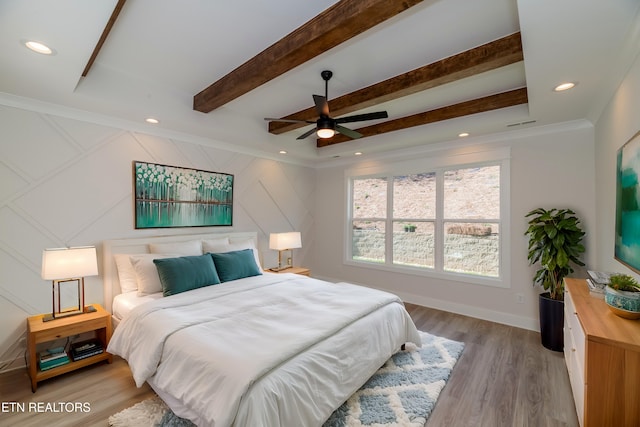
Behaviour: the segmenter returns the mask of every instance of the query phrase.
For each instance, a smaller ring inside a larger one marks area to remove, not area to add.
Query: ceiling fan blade
[[[301,120],[290,119],[270,118],[264,118],[264,120],[269,121],[276,121],[294,123],[315,123],[315,121]]]
[[[349,116],[335,119],[336,123],[347,123],[361,121],[372,120],[379,119],[388,118],[388,113],[385,111],[381,111],[379,112],[368,113],[362,114]]]
[[[295,139],[300,140],[304,139],[313,134],[316,132],[316,128],[315,127],[301,135],[297,138]]]
[[[336,124],[336,131],[344,135],[353,139],[357,139],[362,137],[363,135],[355,131],[340,125]]]
[[[327,100],[327,98],[323,96],[317,95],[314,94],[313,97],[317,113],[321,116],[323,115],[325,116],[329,116],[329,108]]]

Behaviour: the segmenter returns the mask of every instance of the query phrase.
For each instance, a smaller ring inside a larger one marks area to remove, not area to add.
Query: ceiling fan
[[[314,133],[320,138],[332,138],[336,133],[340,133],[350,138],[355,139],[362,137],[360,133],[345,127],[340,124],[346,123],[387,118],[388,114],[384,111],[354,115],[335,119],[330,117],[328,101],[328,82],[333,75],[333,71],[325,70],[321,72],[321,76],[325,82],[325,96],[313,95],[315,107],[319,117],[316,121],[272,118],[265,118],[265,120],[298,123],[315,123],[316,127],[304,133],[297,138],[299,140],[306,138]]]

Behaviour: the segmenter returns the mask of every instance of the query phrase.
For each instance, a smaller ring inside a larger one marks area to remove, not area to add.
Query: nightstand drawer
[[[34,332],[36,336],[36,343],[51,341],[69,336],[76,335],[86,332],[92,331],[106,327],[106,322],[110,321],[110,319],[100,318],[98,319],[92,319],[68,325],[63,325],[38,332]],[[86,315],[77,315],[81,317]],[[54,320],[50,322],[57,322]]]

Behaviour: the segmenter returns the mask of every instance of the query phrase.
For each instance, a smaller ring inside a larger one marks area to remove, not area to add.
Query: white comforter
[[[392,294],[350,284],[333,284],[292,274],[267,274],[199,289],[144,304],[134,309],[117,327],[107,351],[127,359],[138,387],[148,380],[160,394],[171,396],[169,404],[177,415],[187,417],[200,426],[318,426],[367,379],[404,342],[420,343],[418,332],[399,299]]]

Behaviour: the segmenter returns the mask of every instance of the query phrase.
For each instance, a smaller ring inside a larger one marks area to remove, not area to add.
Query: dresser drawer
[[[585,391],[586,386],[584,380],[583,372],[579,369],[575,369],[569,373],[569,377],[571,385],[572,392],[576,409],[576,413],[579,421],[579,425],[583,427],[584,423]],[[573,357],[572,363],[577,363],[576,356],[575,352],[569,357]]]
[[[565,323],[569,330],[570,340],[565,339],[565,353],[575,354],[575,360],[577,364],[575,368],[576,370],[580,370],[582,378],[584,377],[585,357],[585,348],[586,338],[577,314],[570,293],[565,293]],[[571,345],[567,349],[567,343]]]

